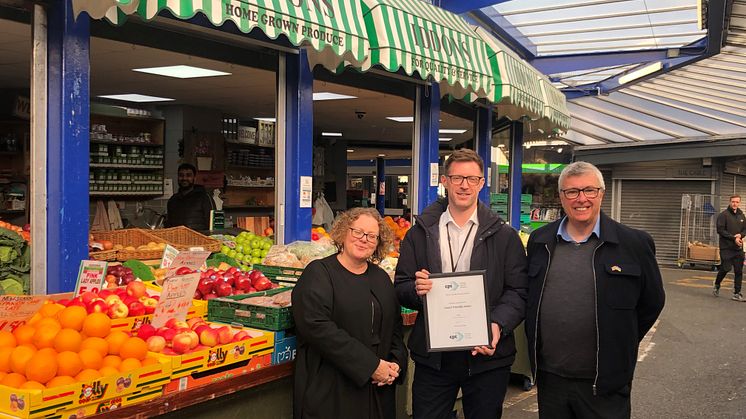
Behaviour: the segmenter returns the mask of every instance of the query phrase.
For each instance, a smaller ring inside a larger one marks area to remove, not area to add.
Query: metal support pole
[[[33,219],[35,223],[46,222],[48,243],[47,252],[47,293],[72,291],[75,286],[80,260],[88,258],[89,200],[88,180],[89,176],[89,49],[89,20],[85,14],[74,18],[71,0],[51,2],[48,9],[48,84],[47,99],[48,103],[47,152],[47,219]]]
[[[520,122],[513,122],[510,141],[509,188],[510,192],[509,207],[509,221],[511,226],[516,229],[520,229],[521,202],[522,180],[523,148],[523,124]]]
[[[379,156],[376,160],[376,183],[377,187],[376,196],[376,208],[382,216],[384,216],[385,204],[385,159]]]
[[[483,108],[481,107],[477,109],[477,117],[475,123],[475,137],[476,151],[484,161],[484,170],[485,184],[479,194],[479,199],[489,207],[490,201],[491,167],[492,131],[492,108]]]
[[[437,82],[427,86],[417,86],[414,111],[413,161],[412,168],[413,172],[412,199],[411,207],[414,214],[421,214],[426,207],[437,199],[439,153],[439,138],[440,91]]]
[[[47,15],[45,10],[40,4],[35,4],[33,14],[32,35],[33,41],[31,67],[31,108],[30,181],[30,206],[31,232],[34,243],[31,249],[31,293],[36,294],[47,294],[47,222],[35,222],[35,220],[47,220],[47,84]]]
[[[302,48],[296,56],[284,53],[280,55],[280,74],[278,74],[278,96],[283,96],[278,101],[277,125],[284,125],[282,139],[278,133],[278,140],[281,140],[281,148],[277,150],[278,155],[277,164],[278,179],[282,178],[283,189],[277,189],[281,236],[276,237],[279,244],[289,243],[298,240],[310,240],[312,217],[312,193],[310,189],[312,181],[313,145],[313,74],[309,66],[306,53]]]

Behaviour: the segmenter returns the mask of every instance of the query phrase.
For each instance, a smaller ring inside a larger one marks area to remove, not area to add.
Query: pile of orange
[[[156,358],[148,357],[147,344],[141,339],[120,331],[111,331],[111,319],[103,313],[88,314],[85,308],[80,306],[65,307],[51,302],[44,305],[26,324],[16,328],[13,332],[0,331],[0,385],[21,389],[46,389],[123,373],[157,362]]]

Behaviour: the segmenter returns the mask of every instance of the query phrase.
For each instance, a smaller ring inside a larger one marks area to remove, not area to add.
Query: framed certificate
[[[433,274],[428,277],[433,281],[432,289],[423,297],[426,333],[427,349],[432,352],[443,351],[468,350],[478,346],[489,346],[492,340],[488,305],[486,279],[486,272],[482,270],[441,274]]]

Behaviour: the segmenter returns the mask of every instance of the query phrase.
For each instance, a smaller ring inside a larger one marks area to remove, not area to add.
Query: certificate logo
[[[464,339],[464,335],[462,333],[458,332],[455,332],[450,335],[449,334],[449,339],[455,342],[458,342]]]
[[[454,291],[460,288],[459,284],[455,281],[451,281],[443,285],[446,290]]]

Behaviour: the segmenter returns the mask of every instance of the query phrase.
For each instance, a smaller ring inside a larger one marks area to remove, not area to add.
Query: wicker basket
[[[202,247],[205,251],[215,252],[219,251],[221,247],[221,242],[215,239],[206,236],[184,226],[173,227],[173,228],[150,230],[149,233],[158,237],[177,249],[181,251],[187,250],[192,247]]]
[[[95,241],[108,240],[115,244],[126,246],[132,246],[136,247],[147,244],[151,242],[160,243],[166,243],[166,241],[149,233],[145,230],[139,229],[124,229],[126,230],[98,231],[91,232]],[[121,250],[116,251],[116,260],[123,261],[134,259],[142,260],[157,259],[162,258],[163,250]]]
[[[113,261],[117,260],[117,256],[118,250],[105,250],[102,251],[89,252],[89,257],[91,260],[104,261]]]

